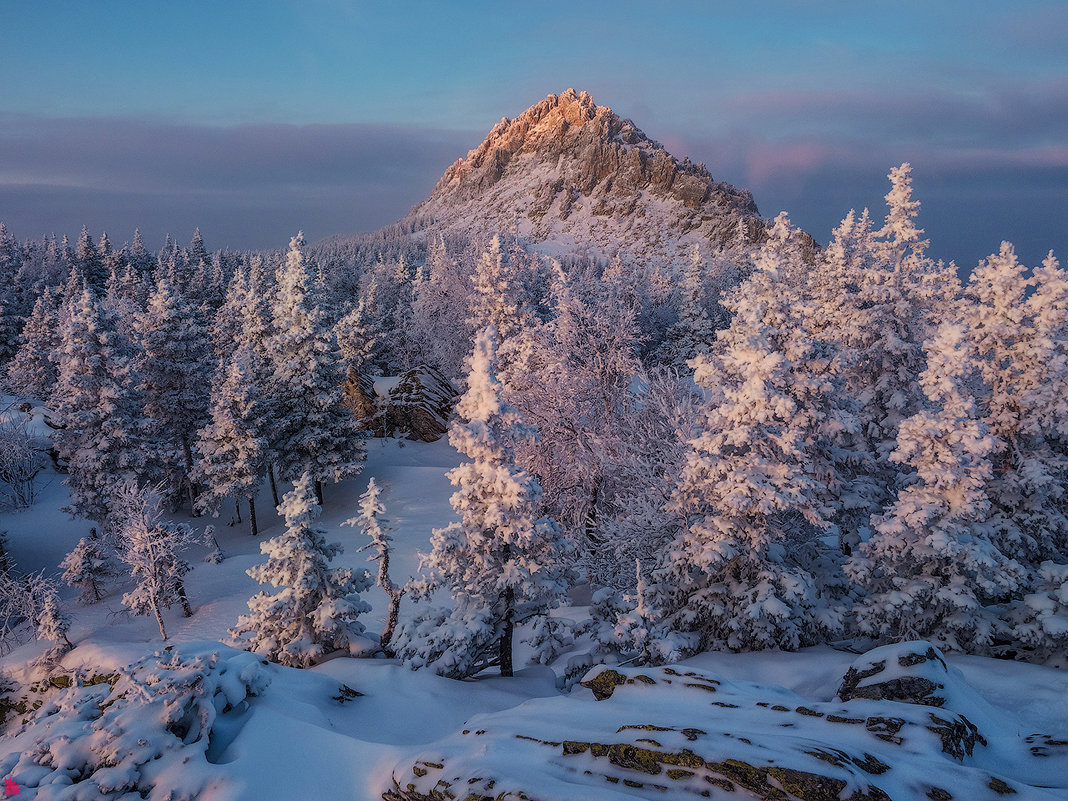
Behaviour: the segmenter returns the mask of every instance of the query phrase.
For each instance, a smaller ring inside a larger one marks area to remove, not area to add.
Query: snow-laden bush
[[[0,422],[0,507],[5,506],[15,509],[26,508],[33,504],[36,494],[34,480],[45,466],[45,459],[35,440],[24,424],[3,418]]]
[[[213,728],[220,715],[242,708],[250,697],[258,695],[269,685],[271,677],[264,660],[243,652],[213,652],[184,656],[175,651],[159,652],[119,671],[111,682],[86,686],[75,678],[74,686],[54,694],[17,730],[10,733],[0,761],[0,772],[41,801],[79,801],[142,798],[154,801],[184,801],[198,798],[213,781],[205,756],[212,743]]]
[[[1022,600],[1009,608],[1014,646],[1026,648],[1038,661],[1048,661],[1058,667],[1068,668],[1068,565],[1046,561],[1039,566],[1032,593],[1025,595]]]

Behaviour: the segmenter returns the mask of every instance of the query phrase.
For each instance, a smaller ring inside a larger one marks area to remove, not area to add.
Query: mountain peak
[[[704,166],[678,160],[628,120],[619,118],[609,107],[597,105],[588,92],[569,89],[559,94],[551,94],[516,117],[499,121],[480,145],[448,168],[427,200],[415,208],[410,216],[421,226],[483,235],[513,230],[543,251],[588,249],[606,255],[627,255],[670,262],[683,261],[696,242],[712,249],[740,239],[751,242],[762,237],[764,226],[750,193],[714,179]]]

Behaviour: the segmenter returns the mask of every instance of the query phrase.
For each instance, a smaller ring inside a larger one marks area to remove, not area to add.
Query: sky
[[[333,234],[368,231],[397,220],[428,194],[447,165],[478,145],[493,124],[569,87],[587,91],[677,155],[705,163],[715,177],[750,189],[766,217],[785,210],[821,243],[852,206],[882,212],[889,168],[908,160],[932,254],[968,267],[1009,239],[1028,263],[1036,263],[1052,248],[1068,262],[1068,4],[1061,0],[923,0],[774,0],[503,2],[280,0],[169,3],[0,0],[0,218],[20,240],[56,233],[76,236],[83,224],[121,243],[139,226],[151,248],[169,233],[184,242],[199,225],[210,248],[278,248],[299,228],[311,242]]]

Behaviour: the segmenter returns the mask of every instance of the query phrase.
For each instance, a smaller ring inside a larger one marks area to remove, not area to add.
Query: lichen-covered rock
[[[784,690],[728,681],[703,671],[679,667],[629,668],[601,666],[590,671],[570,696],[534,699],[514,709],[472,718],[462,731],[402,760],[394,769],[386,801],[442,801],[446,799],[523,799],[527,801],[612,801],[637,798],[651,799],[730,798],[775,801],[890,801],[982,799],[1008,793],[1019,799],[1067,798],[1068,788],[1049,789],[1051,770],[1036,770],[1032,784],[1025,779],[1045,757],[1029,756],[1033,742],[1000,740],[998,753],[989,752],[981,735],[964,714],[930,705],[864,698],[827,702],[803,699]],[[917,653],[895,652],[914,668],[927,663],[925,647]],[[887,653],[875,654],[872,662],[885,661]],[[858,660],[857,674],[871,667]]]
[[[436,441],[448,430],[447,422],[453,408],[457,395],[456,389],[441,371],[431,366],[423,365],[406,372],[391,390],[373,424],[376,436],[404,436],[411,440]]]
[[[924,640],[887,645],[864,654],[849,667],[837,695],[843,702],[856,698],[900,701],[906,703],[943,707],[946,703],[946,686],[959,679],[950,675],[949,668],[943,655],[935,646]]]

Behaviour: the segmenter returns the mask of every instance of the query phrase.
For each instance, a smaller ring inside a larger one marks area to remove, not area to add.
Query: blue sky
[[[715,176],[752,189],[765,215],[785,209],[822,242],[850,206],[881,207],[887,169],[908,159],[935,254],[968,265],[1008,237],[1031,262],[1050,248],[1068,250],[1068,2],[787,2],[397,2],[349,3],[330,0],[291,2],[0,2],[0,70],[0,216],[18,237],[77,232],[83,223],[122,242],[139,224],[151,245],[170,232],[183,239],[199,224],[210,246],[274,247],[302,227],[310,238],[376,228],[401,216],[427,193],[446,166],[478,143],[493,124],[566,87],[587,90],[674,152],[706,163]]]

